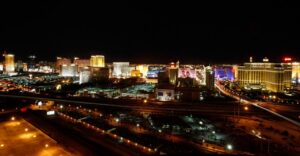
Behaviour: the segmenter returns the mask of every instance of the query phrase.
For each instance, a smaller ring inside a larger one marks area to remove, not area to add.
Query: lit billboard
[[[148,70],[147,75],[148,78],[157,78],[158,77],[158,73],[161,72],[165,71],[167,69],[163,66],[148,66]]]
[[[178,77],[181,78],[189,78],[187,77],[192,78],[196,78],[196,74],[195,69],[187,68],[179,68],[178,73]]]
[[[235,76],[235,71],[233,67],[234,66],[219,66],[215,67],[215,77],[219,80],[228,80],[233,81]]]
[[[205,79],[206,77],[205,67],[203,65],[203,68],[195,69],[196,74],[196,78],[197,82],[201,85],[205,85],[206,83]]]

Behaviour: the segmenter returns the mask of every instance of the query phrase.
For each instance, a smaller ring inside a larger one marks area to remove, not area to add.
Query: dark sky
[[[136,2],[117,1],[94,3],[84,1],[74,2],[76,1],[62,2],[54,1],[47,2],[13,2],[0,4],[0,51],[6,50],[15,54],[18,59],[23,59],[31,53],[35,54],[41,59],[50,59],[54,60],[56,56],[76,56],[88,58],[90,54],[97,53],[106,55],[107,61],[130,61],[138,63],[144,62],[151,63],[165,63],[178,60],[185,63],[212,63],[245,62],[250,55],[257,59],[267,56],[272,60],[278,60],[284,56],[290,56],[300,59],[300,8],[295,4],[264,2],[255,3],[251,1],[233,2],[226,1],[222,3],[215,1],[208,3],[190,3],[183,1],[177,2],[173,1],[165,2],[144,1]]]

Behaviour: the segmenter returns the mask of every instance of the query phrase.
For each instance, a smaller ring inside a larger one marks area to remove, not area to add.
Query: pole
[[[269,140],[267,140],[268,144],[268,155],[270,152],[270,144]]]
[[[238,105],[238,109],[237,107],[238,111],[238,122],[239,120],[240,109],[241,101],[241,96],[240,94],[240,99]]]

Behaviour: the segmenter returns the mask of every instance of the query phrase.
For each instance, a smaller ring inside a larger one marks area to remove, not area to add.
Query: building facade
[[[12,54],[4,54],[5,59],[4,62],[4,69],[5,73],[10,73],[15,72],[15,68],[14,55]]]
[[[74,64],[68,65],[65,64],[61,66],[60,75],[60,76],[67,77],[73,77],[77,76],[77,65]]]
[[[299,80],[300,74],[300,63],[298,62],[293,62],[292,64],[291,62],[292,68],[292,82],[295,84],[300,84],[300,78]]]
[[[205,70],[206,74],[205,73],[206,78],[205,79],[207,88],[212,90],[214,89],[215,81],[215,75],[214,70],[211,66],[207,66]]]
[[[81,69],[80,68],[79,79],[79,84],[87,83],[90,82],[91,78],[91,72],[89,68],[90,67],[85,67]]]
[[[140,64],[142,65],[137,65],[136,68],[136,70],[139,70],[142,75],[141,76],[141,77],[146,78],[148,70],[148,65],[144,64]]]
[[[243,66],[238,66],[238,81],[240,85],[244,87],[248,85],[260,85],[264,86],[265,89],[274,92],[283,92],[285,88],[290,88],[291,86],[292,69],[290,65],[283,63],[269,63],[269,62],[265,60],[264,62],[254,62],[246,63],[245,62]]]
[[[61,71],[60,70],[62,65],[70,65],[71,63],[71,59],[67,58],[57,57],[55,65],[55,68],[56,72],[60,73]]]
[[[90,66],[93,67],[105,67],[105,57],[102,55],[92,55],[90,59]]]
[[[78,68],[77,71],[80,72],[82,68],[83,70],[84,68],[90,66],[90,60],[88,59],[80,59],[76,57],[75,56],[73,64],[77,65]]]
[[[130,65],[129,67],[130,63],[128,62],[113,62],[113,71],[112,76],[116,78],[126,78],[130,77]]]
[[[110,75],[110,69],[106,67],[102,68],[96,67],[92,67],[90,68],[91,74],[91,78],[93,81],[104,80],[108,80]]]

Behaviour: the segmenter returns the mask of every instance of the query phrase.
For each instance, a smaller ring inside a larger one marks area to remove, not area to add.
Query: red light
[[[286,57],[285,56],[284,61],[290,61],[293,60],[289,57]]]
[[[27,112],[27,108],[26,107],[22,107],[24,108],[21,108],[21,111],[22,113]]]

